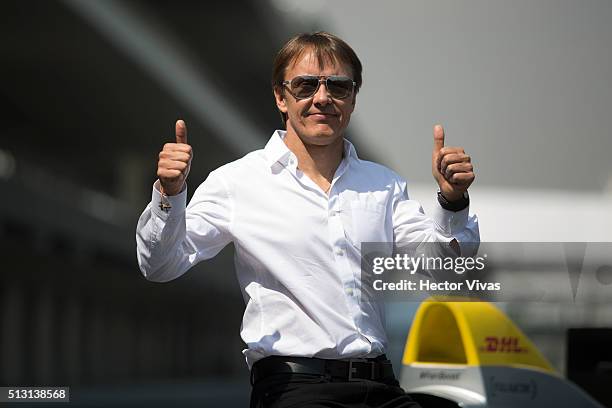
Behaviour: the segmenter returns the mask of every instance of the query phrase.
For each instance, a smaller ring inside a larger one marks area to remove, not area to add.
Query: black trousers
[[[395,378],[388,378],[381,381],[359,380],[346,381],[312,374],[274,374],[257,381],[252,388],[250,408],[320,408],[327,407],[342,408],[357,407],[364,408],[368,407],[385,408],[421,408],[403,390]]]

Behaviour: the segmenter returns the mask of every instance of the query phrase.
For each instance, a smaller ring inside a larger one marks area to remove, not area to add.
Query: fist
[[[175,125],[176,143],[166,143],[159,155],[157,174],[160,181],[161,189],[161,193],[171,196],[180,193],[184,185],[189,172],[192,158],[192,150],[191,146],[187,144],[187,131],[186,126],[183,120],[178,120]]]
[[[444,147],[445,138],[444,129],[439,124],[434,127],[434,144],[432,158],[432,173],[439,186],[441,192],[448,201],[456,201],[462,198],[463,193],[465,193],[474,180],[475,176],[470,156],[466,154],[463,148],[459,147]]]

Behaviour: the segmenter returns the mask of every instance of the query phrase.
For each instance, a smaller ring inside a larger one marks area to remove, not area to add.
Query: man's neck
[[[344,147],[344,143],[342,138],[338,139],[331,144],[322,146],[305,144],[294,132],[288,131],[284,139],[285,143],[288,147],[297,157],[299,169],[307,175],[325,191],[328,191],[336,171],[342,159]]]

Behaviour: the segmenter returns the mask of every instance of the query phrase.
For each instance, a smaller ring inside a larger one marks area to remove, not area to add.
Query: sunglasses
[[[312,97],[318,90],[321,83],[324,83],[329,94],[336,99],[344,99],[348,97],[352,94],[357,83],[350,78],[343,76],[323,76],[301,75],[289,80],[282,81],[282,85],[287,86],[290,93],[297,99],[306,99]]]

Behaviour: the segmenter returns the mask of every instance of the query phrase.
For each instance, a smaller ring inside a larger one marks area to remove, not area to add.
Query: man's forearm
[[[136,230],[137,252],[137,257],[140,269],[143,274],[148,280],[160,282],[168,281],[176,278],[183,274],[190,266],[187,261],[186,244],[185,210],[184,197],[172,197],[173,203],[168,202],[168,197],[162,197],[158,191],[154,190],[151,203],[144,210],[139,219]],[[186,195],[186,191],[180,194]],[[162,204],[166,201],[166,207]]]

